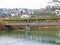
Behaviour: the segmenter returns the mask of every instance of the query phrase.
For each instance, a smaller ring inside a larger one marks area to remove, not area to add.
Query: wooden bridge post
[[[30,38],[30,25],[26,25],[26,36],[29,40]]]

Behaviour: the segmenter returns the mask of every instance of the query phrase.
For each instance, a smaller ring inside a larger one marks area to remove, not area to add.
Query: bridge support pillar
[[[30,38],[30,25],[26,25],[26,36],[29,40]]]

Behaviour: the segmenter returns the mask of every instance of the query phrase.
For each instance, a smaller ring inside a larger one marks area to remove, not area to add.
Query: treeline
[[[51,11],[43,9],[34,9],[33,12],[34,10],[34,15],[56,15],[53,11],[49,10]]]

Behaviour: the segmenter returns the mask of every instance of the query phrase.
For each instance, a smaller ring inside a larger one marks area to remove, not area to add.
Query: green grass
[[[20,20],[21,16],[17,16],[9,18],[9,20]]]
[[[29,18],[27,19],[60,19],[60,16],[52,15],[40,15],[42,16],[34,15],[36,16],[33,15]],[[20,16],[10,17],[9,20],[21,20],[21,16],[19,15]],[[24,20],[24,19],[23,18],[23,20]]]
[[[53,15],[49,15],[45,16],[47,15],[43,16],[44,15],[40,16],[34,15],[36,16],[31,16],[30,18],[26,19],[21,19],[21,16],[10,17],[10,18],[6,20],[8,20],[7,22],[4,18],[4,20],[6,23],[10,21],[14,21],[18,20],[16,21],[23,20],[38,20],[42,19],[43,22],[45,19],[54,19],[58,21],[59,19],[60,21],[60,16]],[[2,20],[1,19],[1,21],[2,21]],[[3,21],[3,23],[4,23],[4,22]]]
[[[41,16],[36,15],[31,17],[33,19],[58,19],[59,18],[60,20],[60,16],[52,15],[43,15],[45,16],[41,15]]]

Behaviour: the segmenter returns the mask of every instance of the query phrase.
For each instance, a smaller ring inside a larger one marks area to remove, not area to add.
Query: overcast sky
[[[52,1],[50,0],[0,0],[0,8],[25,8],[36,9],[45,8],[45,7],[49,1]]]

